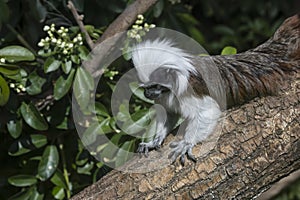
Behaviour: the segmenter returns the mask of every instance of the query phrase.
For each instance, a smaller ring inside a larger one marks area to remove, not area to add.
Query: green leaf
[[[109,113],[108,113],[107,109],[103,104],[99,102],[95,102],[95,108],[96,114],[104,117],[110,117]]]
[[[76,64],[80,64],[80,58],[76,55],[71,55],[71,61],[75,63]]]
[[[84,46],[80,46],[78,49],[79,53],[79,57],[83,60],[87,60],[89,55],[89,50]]]
[[[35,58],[34,54],[30,51],[22,46],[12,45],[13,46],[8,46],[1,49],[0,50],[0,58],[3,58],[9,61],[10,62],[29,61],[33,61]]]
[[[65,189],[69,189],[68,188],[63,175],[61,171],[59,170],[57,170],[50,180],[51,180],[51,182],[55,185]]]
[[[6,104],[8,102],[10,94],[10,90],[5,79],[0,75],[0,106],[2,106]]]
[[[192,27],[200,23],[198,21],[195,17],[189,13],[176,13],[176,14],[180,19],[180,20],[186,24],[188,24]]]
[[[51,177],[56,170],[57,166],[59,162],[59,156],[57,148],[53,145],[48,145],[50,146],[47,146],[43,153],[41,161],[39,162],[38,169],[38,175],[37,175],[40,180],[44,181]]]
[[[22,120],[17,120],[15,121],[13,120],[9,121],[7,124],[7,128],[11,136],[16,139],[17,138],[19,137],[22,131]]]
[[[44,194],[40,194],[36,187],[33,187],[33,190],[29,200],[43,200],[44,198]]]
[[[61,61],[57,60],[52,57],[48,57],[44,64],[44,72],[47,73],[57,70],[60,66],[61,65]]]
[[[65,198],[65,195],[64,188],[57,186],[55,186],[52,191],[52,195],[53,195],[55,199],[61,200]]]
[[[42,87],[46,81],[46,79],[42,78],[38,75],[36,71],[32,72],[29,76],[28,79],[30,82],[32,84],[27,87],[26,88],[27,93],[31,95],[35,95],[41,93],[42,91]]]
[[[122,122],[124,122],[128,120],[129,118],[130,120],[130,115],[128,107],[125,103],[122,103],[119,107],[119,112],[117,114],[117,118],[116,116],[117,120],[118,120]]]
[[[22,190],[22,191],[16,194],[9,198],[9,200],[28,200],[32,194],[33,192],[33,190],[31,186],[29,189]]]
[[[233,47],[229,46],[225,46],[227,47],[224,47],[221,53],[221,55],[233,55],[237,53],[237,49]]]
[[[37,180],[35,176],[29,175],[16,175],[8,178],[8,182],[12,185],[18,187],[24,187],[33,185],[37,183]]]
[[[47,144],[47,137],[45,135],[37,134],[32,134],[31,136],[30,134],[31,142],[36,148],[39,148]]]
[[[123,131],[128,134],[134,134],[139,132],[147,128],[153,118],[155,112],[154,108],[153,110],[139,110],[131,115],[132,120],[130,119],[127,120],[123,123],[122,128]],[[136,121],[131,121],[134,120]]]
[[[159,0],[155,5],[153,9],[153,16],[157,18],[160,16],[164,8],[164,2],[163,0]]]
[[[92,91],[94,88],[94,82],[93,78],[89,72],[85,69],[80,67],[80,69],[79,67],[77,71],[78,75],[78,79],[79,77],[80,81],[84,81],[86,84],[88,88],[88,89]]]
[[[39,21],[44,21],[47,15],[48,15],[48,12],[45,4],[44,6],[40,1],[36,1],[35,4],[36,7],[35,10],[37,13]]]
[[[32,103],[27,104],[23,102],[20,108],[21,112],[22,115],[26,123],[33,128],[37,130],[46,130],[48,129],[48,125],[45,119],[43,118],[41,114]]]
[[[63,63],[62,64],[62,69],[66,75],[67,74],[68,74],[72,68],[72,61],[68,60],[70,61],[67,61]]]
[[[31,134],[33,135],[26,136],[19,139],[12,143],[8,150],[8,154],[12,156],[17,156],[22,155],[36,149],[41,147],[47,144],[47,137],[43,135],[39,134]]]
[[[88,145],[89,145],[96,141],[96,137],[99,135],[102,135],[111,132],[112,130],[110,126],[110,119],[108,118],[100,122],[96,122],[90,125],[89,128],[87,128],[83,134],[82,139],[83,144]]]
[[[62,76],[60,77],[59,78],[54,85],[54,96],[55,100],[57,100],[61,99],[64,95],[66,95],[68,91],[69,91],[71,86],[73,82],[73,78],[75,73],[75,71],[73,68],[67,79],[65,80]]]
[[[119,167],[126,163],[129,159],[133,157],[133,153],[135,146],[135,140],[130,140],[132,141],[126,141],[121,147],[118,152],[116,156],[116,160],[115,163],[116,167]]]
[[[13,76],[19,73],[20,72],[20,68],[15,66],[16,65],[9,65],[11,64],[5,65],[2,63],[0,63],[0,65],[3,65],[1,66],[0,67],[0,73],[2,73],[4,75],[9,76]]]
[[[202,44],[206,43],[205,42],[205,38],[203,34],[199,31],[199,29],[193,26],[192,27],[188,27],[188,31],[190,36],[199,43]]]
[[[73,87],[74,95],[79,105],[82,110],[86,109],[87,107],[90,102],[90,91],[93,90],[94,86],[94,81],[91,75],[84,69],[80,67],[81,68],[78,68],[76,73]]]
[[[91,170],[92,170],[94,166],[94,162],[87,162],[84,166],[80,167],[77,168],[77,173],[80,174],[91,175]]]
[[[116,156],[118,149],[119,148],[115,145],[111,143],[107,143],[107,144],[101,153],[101,156],[103,160],[103,162],[108,163],[114,162],[116,160]],[[116,134],[117,137],[121,137],[121,134]]]

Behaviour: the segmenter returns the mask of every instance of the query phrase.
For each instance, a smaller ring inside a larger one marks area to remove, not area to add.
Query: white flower
[[[151,28],[155,28],[157,26],[155,24],[151,24],[150,27]]]
[[[56,38],[52,38],[51,42],[54,43],[58,42],[57,41],[57,39]]]
[[[47,31],[47,34],[52,38],[53,37],[53,33],[51,31]]]
[[[65,47],[66,43],[64,42],[61,43],[61,48]]]
[[[81,41],[82,41],[82,36],[79,34],[77,37],[78,40]]]
[[[47,31],[51,28],[47,25],[45,25],[43,29],[45,31]]]
[[[68,47],[71,48],[73,48],[74,44],[73,46],[73,43],[68,43]]]
[[[60,39],[59,40],[58,38],[57,43],[59,46],[62,42],[62,40]]]
[[[1,58],[0,61],[1,63],[5,63],[6,59],[5,61],[5,58]]]
[[[133,25],[132,28],[134,29],[138,29],[139,26],[137,25]]]
[[[141,20],[144,20],[144,16],[140,14],[136,16],[138,17],[137,18]]]
[[[138,41],[139,39],[140,41],[141,37],[140,35],[136,35],[135,37]]]
[[[10,88],[15,88],[15,84],[14,83],[10,83]]]
[[[44,45],[44,44],[41,40],[38,44],[39,47],[43,47]]]
[[[68,54],[68,52],[65,48],[63,51],[63,54]]]
[[[135,24],[142,24],[143,22],[143,20],[136,20]]]

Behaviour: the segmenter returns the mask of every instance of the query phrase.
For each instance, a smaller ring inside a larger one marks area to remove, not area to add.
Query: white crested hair
[[[191,60],[192,56],[181,49],[177,47],[169,40],[164,39],[164,40],[157,39],[153,41],[147,40],[134,46],[132,53],[132,60],[135,67],[137,71],[140,81],[144,83],[149,82],[149,78],[152,73],[159,68],[162,67],[176,70],[178,75],[178,79],[176,84],[177,88],[177,95],[179,95],[187,89],[188,84],[188,80],[190,76],[190,73],[194,73],[196,70],[192,64]]]

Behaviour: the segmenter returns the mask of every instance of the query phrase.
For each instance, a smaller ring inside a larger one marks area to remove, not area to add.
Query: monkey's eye
[[[154,85],[145,86],[144,89],[150,90],[154,90],[163,91],[165,87],[162,86],[158,84],[152,84]]]

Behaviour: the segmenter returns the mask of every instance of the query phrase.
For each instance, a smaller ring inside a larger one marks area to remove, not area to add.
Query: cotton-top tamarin
[[[170,156],[173,161],[179,156],[182,164],[185,160],[185,154],[189,158],[193,160],[195,159],[192,153],[193,146],[207,138],[214,130],[224,108],[243,103],[257,96],[272,94],[274,90],[274,85],[272,85],[272,81],[279,79],[283,73],[279,67],[253,67],[238,66],[231,65],[230,69],[220,64],[214,66],[217,72],[212,69],[210,57],[189,54],[180,48],[170,40],[157,40],[147,40],[138,44],[133,48],[132,55],[132,60],[137,72],[140,83],[144,90],[145,97],[154,100],[156,104],[162,105],[167,111],[167,118],[157,114],[157,123],[156,134],[153,140],[149,142],[143,142],[139,144],[137,152],[147,154],[150,149],[159,148],[170,130],[170,119],[175,118],[176,114],[185,119],[186,126],[184,136],[181,141],[170,143],[173,150]],[[273,76],[271,80],[266,79]],[[219,73],[219,77],[214,75]],[[218,62],[218,58],[214,61]],[[230,63],[230,56],[228,60]],[[226,100],[222,102],[225,97]]]

